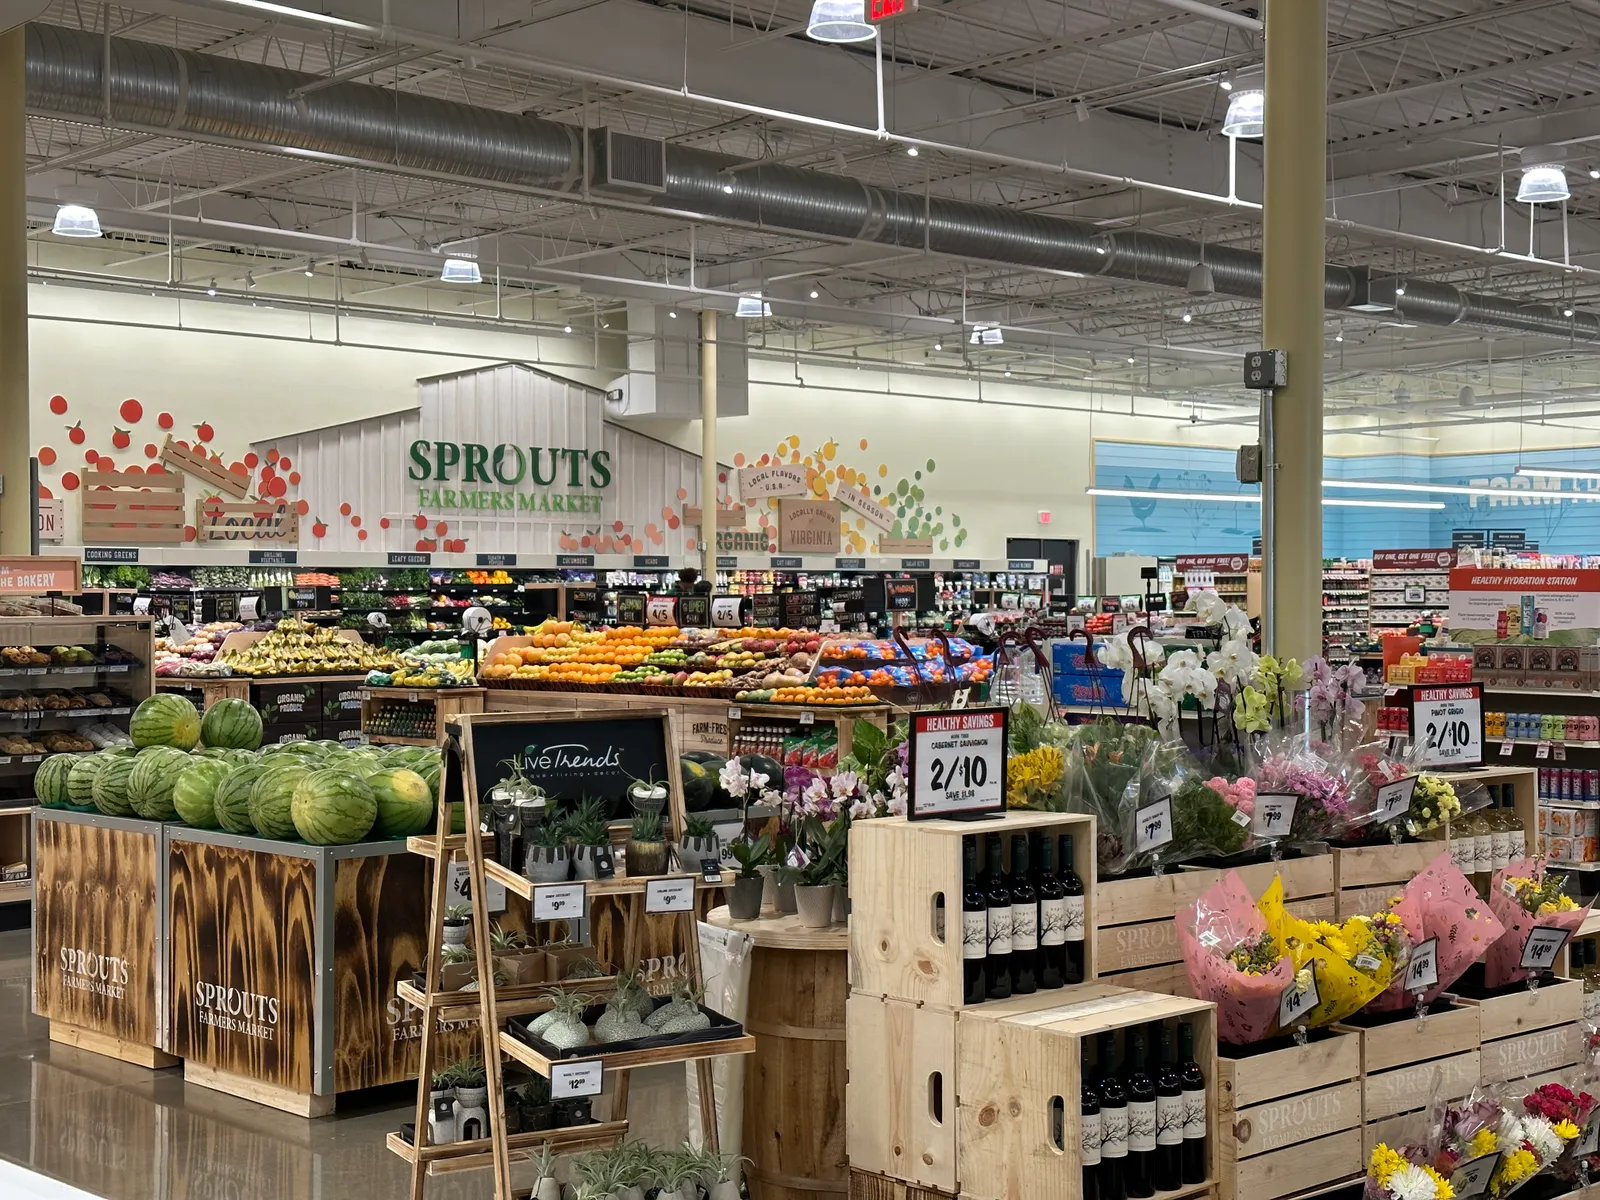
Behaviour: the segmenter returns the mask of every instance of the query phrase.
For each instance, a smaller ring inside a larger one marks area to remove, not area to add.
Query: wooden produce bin
[[[324,847],[171,826],[168,842],[172,1049],[184,1058],[186,1080],[302,1116],[331,1113],[336,1093],[415,1079],[421,1018],[396,998],[396,986],[424,962],[429,864],[397,840]]]
[[[976,823],[953,820],[920,820],[894,817],[854,823],[849,832],[851,982],[854,993],[912,1001],[954,1010],[963,1007],[961,925],[962,837],[999,834],[1008,856],[1010,835],[1038,831],[1075,835],[1073,865],[1081,879],[1093,879],[1095,826],[1093,817],[1066,813],[1032,813],[1013,810],[997,819]],[[1085,931],[1097,928],[1096,888],[1085,889]],[[1094,979],[1097,964],[1094,941],[1085,940],[1085,979]]]
[[[221,699],[250,700],[250,680],[242,676],[215,678],[203,678],[175,676],[156,676],[153,685],[156,691],[168,691],[183,695],[191,701],[199,711],[203,712]]]
[[[849,1171],[848,1200],[958,1200],[953,1194],[933,1189],[909,1185],[901,1181],[852,1167]]]
[[[849,1183],[845,1139],[846,1025],[848,933],[845,926],[805,929],[795,915],[768,912],[754,921],[732,921],[725,906],[708,914],[708,923],[747,935],[755,944],[744,1029],[756,1039],[756,1050],[745,1066],[742,1151],[750,1161],[746,1174],[758,1200],[806,1200],[810,1197],[845,1196]]]
[[[1305,1047],[1288,1043],[1264,1053],[1252,1047],[1218,1046],[1216,1069],[1219,1101],[1218,1140],[1220,1195],[1238,1200],[1274,1200],[1358,1174],[1364,1169],[1361,1088],[1361,1040],[1358,1034],[1330,1031],[1314,1035]]]
[[[446,725],[458,715],[484,712],[485,689],[476,687],[429,689],[367,687],[361,689],[361,731],[369,743],[422,746],[443,746],[446,736]],[[409,715],[424,728],[431,728],[431,734],[413,736],[375,732],[374,726],[382,727],[381,715],[397,706],[421,711]]]
[[[34,825],[35,870],[33,1012],[50,1020],[50,1038],[149,1068],[172,1066],[167,1007],[167,957],[168,951],[166,826],[156,822],[43,808],[36,810]]]
[[[1376,1014],[1358,1013],[1340,1028],[1360,1037],[1362,1072],[1363,1153],[1366,1157],[1379,1141],[1397,1145],[1409,1138],[1409,1126],[1418,1112],[1428,1109],[1436,1095],[1465,1096],[1480,1080],[1480,1009],[1446,996],[1440,998],[1420,1025],[1411,1010],[1386,1014],[1390,1019],[1379,1022]]]
[[[1583,1010],[1583,983],[1573,980],[1561,980],[1530,990],[1520,985],[1502,995],[1479,999],[1463,997],[1462,1002],[1479,1010],[1481,1047],[1481,1083],[1528,1079],[1534,1085],[1582,1060],[1582,1038],[1578,1024]]]

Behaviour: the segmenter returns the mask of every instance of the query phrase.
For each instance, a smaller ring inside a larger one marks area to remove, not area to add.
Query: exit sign
[[[867,20],[872,23],[877,23],[904,15],[917,9],[917,0],[867,0]]]

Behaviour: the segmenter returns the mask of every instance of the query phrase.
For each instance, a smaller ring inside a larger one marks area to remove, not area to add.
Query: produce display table
[[[50,1038],[149,1068],[173,1066],[167,1005],[167,826],[157,822],[43,808],[36,810],[34,824],[35,873],[33,1011],[50,1021]]]
[[[169,870],[164,881],[171,941],[171,1050],[185,1059],[186,1080],[303,1116],[327,1115],[337,1093],[415,1078],[420,1021],[396,999],[396,986],[422,963],[425,950],[429,864],[395,840],[326,847],[172,826],[168,827]]]
[[[848,1193],[849,1175],[845,1141],[846,1007],[849,931],[843,924],[820,930],[801,927],[797,916],[766,910],[757,921],[733,921],[726,906],[710,911],[706,922],[750,936],[755,944],[745,1028],[756,1040],[755,1052],[747,1067],[742,1149],[751,1162],[747,1175],[753,1200],[797,1200]]]
[[[235,698],[248,701],[250,697],[250,680],[244,676],[216,677],[156,676],[153,686],[155,690],[176,692],[187,696],[203,712],[221,699]]]
[[[435,688],[371,687],[362,689],[361,730],[369,743],[426,746],[443,745],[446,735],[446,726],[452,718],[465,713],[480,713],[484,711],[486,689],[474,687]]]

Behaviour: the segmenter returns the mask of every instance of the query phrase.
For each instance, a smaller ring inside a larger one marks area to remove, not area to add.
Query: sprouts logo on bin
[[[264,1040],[274,1040],[279,1019],[279,999],[208,982],[196,982],[194,1000],[200,1024]]]
[[[418,485],[418,507],[423,510],[468,510],[511,518],[560,520],[570,515],[600,515],[606,491],[613,483],[609,451],[553,447],[527,447],[503,443],[491,448],[483,444],[417,440],[409,448],[408,478]]]
[[[127,960],[86,950],[64,947],[59,952],[63,988],[84,991],[114,999],[123,999],[129,980],[129,964]]]

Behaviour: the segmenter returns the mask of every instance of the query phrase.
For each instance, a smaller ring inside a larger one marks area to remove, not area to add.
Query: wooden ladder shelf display
[[[539,885],[485,856],[492,836],[439,833],[408,838],[408,850],[433,859],[427,959],[421,988],[401,981],[396,994],[419,1012],[422,1020],[415,1126],[411,1142],[398,1132],[387,1135],[388,1148],[411,1164],[411,1200],[423,1200],[429,1175],[493,1166],[496,1200],[511,1200],[510,1163],[547,1144],[558,1155],[612,1146],[626,1136],[630,1069],[676,1062],[696,1062],[701,1124],[709,1148],[719,1148],[711,1061],[717,1056],[753,1053],[756,1040],[747,1033],[660,1047],[607,1051],[603,1042],[574,1057],[552,1060],[503,1029],[506,1019],[549,1010],[551,985],[494,986],[487,891],[492,882],[529,902],[528,928],[548,928],[555,922],[534,918],[533,903]],[[436,829],[448,831],[458,794],[466,807],[465,829],[480,830],[481,800],[505,771],[501,763],[544,738],[554,743],[586,741],[594,748],[611,735],[619,796],[635,779],[665,779],[670,794],[663,822],[669,840],[682,832],[685,811],[674,732],[665,709],[625,713],[463,714],[450,718]],[[440,1022],[470,1020],[475,1014],[478,1028],[474,1036],[485,1067],[489,1137],[434,1146],[428,1142],[431,1075],[441,1039]],[[558,1066],[566,1085],[598,1097],[605,1078],[614,1075],[608,1119],[585,1125],[507,1135],[505,1128],[503,1056],[548,1078]],[[622,908],[623,931],[618,968],[629,970],[641,960],[651,894],[666,884],[686,885],[695,901],[709,884],[696,874],[594,879],[585,882],[584,914],[592,898],[605,897]],[[452,860],[465,855],[477,978],[492,983],[470,992],[441,989],[441,956]],[[683,974],[697,990],[704,984],[697,929],[699,902],[672,914],[684,940]],[[578,798],[563,794],[562,780],[530,771],[531,780],[545,787],[552,801]],[[614,977],[579,984],[601,1001],[616,982]],[[586,780],[584,793],[603,796],[605,780]]]

